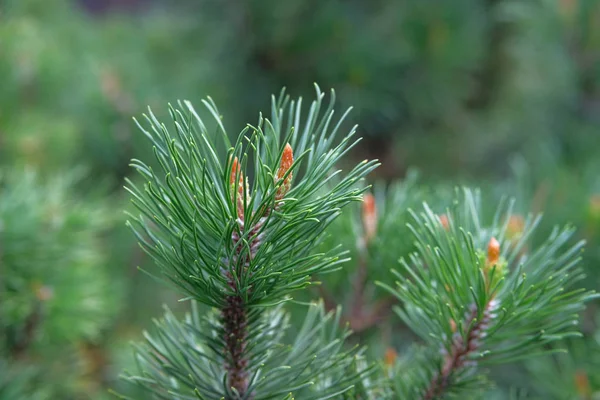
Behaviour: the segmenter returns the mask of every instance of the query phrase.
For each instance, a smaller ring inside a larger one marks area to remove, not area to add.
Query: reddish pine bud
[[[43,302],[47,301],[53,298],[54,294],[54,293],[51,287],[43,285],[43,284],[39,282],[35,282],[32,286],[37,299]]]
[[[451,330],[452,333],[456,333],[457,329],[457,325],[455,321],[451,318],[449,321],[450,326]]]
[[[242,174],[240,165],[236,156],[233,161],[230,176],[230,184],[233,185],[237,176],[238,176],[240,184],[243,182],[243,176]]]
[[[397,357],[397,352],[392,348],[387,348],[385,352],[384,358],[384,362],[387,367],[391,367],[395,364]]]
[[[236,202],[237,213],[239,218],[243,220],[244,216],[244,179],[240,164],[236,156],[233,161],[231,170],[230,174],[230,178],[231,192],[232,200]],[[236,175],[238,179],[237,189],[235,185]]]
[[[449,230],[449,220],[446,214],[443,214],[439,216],[439,219],[442,226],[445,230]]]
[[[592,392],[588,376],[586,372],[582,370],[578,370],[575,374],[574,379],[575,381],[575,385],[578,395],[583,399],[591,398]]]
[[[500,244],[496,238],[492,237],[489,242],[488,246],[487,257],[487,261],[489,265],[494,265],[498,263],[500,255]]]
[[[285,175],[290,169],[292,165],[294,160],[293,155],[293,151],[291,146],[288,142],[285,147],[283,151],[282,157],[279,168],[276,175],[276,182],[282,179]],[[290,189],[291,187],[291,182],[293,174],[290,172],[285,178],[282,184],[278,187],[275,198],[277,201],[281,200]]]
[[[517,239],[522,234],[524,230],[525,222],[522,216],[516,214],[510,216],[508,223],[507,230],[507,237],[510,239]]]
[[[373,195],[368,193],[363,196],[362,215],[362,219],[364,235],[365,242],[367,243],[372,240],[376,233],[377,227],[377,211],[376,206],[375,199]]]

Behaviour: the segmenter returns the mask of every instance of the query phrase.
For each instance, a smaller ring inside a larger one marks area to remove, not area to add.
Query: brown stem
[[[372,306],[368,306],[365,297],[365,291],[367,283],[367,272],[368,270],[366,262],[363,257],[358,267],[353,283],[352,299],[353,299],[350,311],[340,322],[344,325],[348,323],[350,328],[355,334],[359,334],[375,325],[379,322],[386,319],[392,307],[396,302],[395,298],[391,297],[387,297],[379,301]],[[326,310],[331,311],[336,309],[337,303],[331,292],[328,291],[326,287],[319,285],[316,289],[319,295],[322,299]]]
[[[254,394],[248,393],[249,379],[250,374],[248,368],[249,360],[246,352],[248,345],[248,310],[240,293],[240,289],[231,272],[225,271],[229,286],[235,294],[225,297],[226,305],[221,311],[221,320],[224,331],[225,351],[226,356],[225,367],[228,377],[228,385],[237,392],[239,398],[245,398],[249,400],[253,400]],[[241,265],[244,273],[248,272],[247,270],[261,243],[261,237],[259,233],[267,218],[262,217],[255,226],[250,229],[249,236],[251,238],[249,254],[243,254],[243,245],[241,237],[244,228],[242,220],[240,232],[233,231],[232,238],[236,254],[235,265]]]
[[[360,259],[356,274],[353,283],[353,289],[354,293],[352,307],[350,311],[351,315],[351,319],[359,318],[360,319],[362,318],[364,311],[365,302],[365,298],[364,294],[367,281],[367,263],[363,254]]]
[[[356,316],[351,316],[349,320],[350,327],[354,333],[360,333],[374,326],[378,323],[386,319],[390,312],[393,306],[396,302],[395,298],[390,296],[382,299],[377,302],[369,312]]]
[[[497,303],[493,300],[488,303],[480,321],[476,321],[478,311],[476,306],[472,305],[470,310],[466,317],[465,326],[469,329],[466,335],[466,341],[461,334],[456,333],[453,338],[453,342],[450,351],[445,355],[441,370],[434,376],[425,392],[423,396],[423,400],[432,400],[440,397],[451,386],[454,373],[474,363],[468,359],[470,355],[478,349],[493,316],[493,312],[497,307]]]
[[[248,334],[247,319],[247,314],[243,299],[239,296],[228,296],[226,300],[227,305],[222,311],[223,326],[225,331],[226,356],[226,367],[228,374],[228,379],[229,387],[234,388],[241,397],[246,396],[249,383],[249,374],[247,369],[248,365],[248,360],[246,356],[246,350]]]

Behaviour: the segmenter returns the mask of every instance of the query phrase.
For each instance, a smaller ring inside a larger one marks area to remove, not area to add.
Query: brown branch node
[[[470,360],[469,357],[480,348],[490,323],[495,317],[495,311],[498,307],[498,300],[491,300],[487,305],[480,321],[477,321],[478,310],[475,304],[471,305],[470,309],[465,316],[465,325],[468,330],[464,336],[457,332],[454,334],[452,343],[449,351],[443,349],[444,358],[441,369],[432,379],[423,396],[423,400],[432,400],[440,397],[451,386],[453,375],[457,372],[464,368],[472,367],[476,365],[476,361]]]

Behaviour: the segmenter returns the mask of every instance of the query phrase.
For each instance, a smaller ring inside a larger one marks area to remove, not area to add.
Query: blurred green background
[[[236,135],[247,122],[255,123],[259,111],[269,111],[270,95],[285,86],[291,95],[312,99],[314,81],[324,89],[335,88],[341,109],[353,105],[352,122],[356,122],[364,139],[351,155],[354,160],[377,157],[383,163],[372,179],[390,181],[403,178],[411,167],[420,171],[423,182],[474,183],[519,197],[522,208],[545,212],[548,229],[555,223],[575,223],[589,243],[585,261],[591,279],[584,285],[598,289],[600,249],[600,0],[395,0],[177,0],[0,0],[0,249],[0,325],[3,351],[0,355],[0,400],[17,399],[9,390],[25,390],[31,399],[108,399],[107,388],[123,389],[116,375],[132,362],[128,343],[161,314],[163,302],[177,309],[179,296],[136,269],[153,268],[124,224],[128,200],[122,187],[125,176],[134,178],[128,165],[131,158],[150,159],[151,149],[132,121],[149,107],[164,116],[167,103],[185,98],[197,103],[208,94],[217,102],[229,132]],[[582,325],[593,338],[596,329],[594,304]],[[64,238],[50,251],[57,259],[47,259],[49,238]],[[77,249],[92,253],[75,256]]]

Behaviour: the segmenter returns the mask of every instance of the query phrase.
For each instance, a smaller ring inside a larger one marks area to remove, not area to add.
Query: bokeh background
[[[150,106],[159,115],[166,115],[166,104],[184,98],[196,103],[209,94],[217,103],[230,133],[235,134],[269,108],[270,96],[285,86],[291,95],[312,99],[315,81],[323,89],[335,88],[340,109],[353,106],[352,118],[364,139],[351,155],[351,159],[378,158],[383,163],[372,179],[387,182],[404,178],[410,169],[419,170],[422,182],[471,183],[513,192],[525,206],[545,213],[547,225],[573,223],[580,227],[580,236],[589,241],[585,262],[590,278],[584,286],[598,289],[600,243],[600,0],[285,0],[0,0],[0,197],[0,349],[0,399],[13,399],[8,383],[22,382],[22,388],[36,386],[34,399],[109,399],[107,388],[128,392],[117,378],[120,371],[133,365],[129,344],[162,313],[162,303],[184,310],[176,293],[138,270],[154,268],[125,226],[128,198],[122,187],[127,176],[135,180],[128,162],[133,158],[151,159],[151,148],[132,120]],[[587,369],[572,360],[573,383],[582,394],[582,373],[590,386],[600,387],[600,367]],[[596,333],[595,305],[591,305],[582,325],[592,339]],[[585,364],[592,353],[583,351]]]

